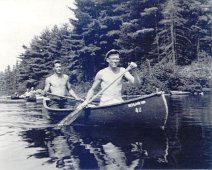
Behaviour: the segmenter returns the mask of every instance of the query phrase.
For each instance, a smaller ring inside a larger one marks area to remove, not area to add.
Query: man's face
[[[115,68],[116,66],[117,68],[120,62],[120,59],[119,54],[111,54],[107,59],[106,61],[108,62],[109,66]]]
[[[62,67],[60,63],[55,63],[54,68],[54,69],[57,74],[61,74],[62,72]]]

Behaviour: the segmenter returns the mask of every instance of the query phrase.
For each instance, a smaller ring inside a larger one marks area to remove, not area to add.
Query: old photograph
[[[1,48],[0,53],[0,170],[6,170],[112,170],[157,169],[212,169],[212,0],[207,0],[0,0],[0,44]]]

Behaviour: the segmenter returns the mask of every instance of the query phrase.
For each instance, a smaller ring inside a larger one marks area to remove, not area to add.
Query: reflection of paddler
[[[92,138],[92,140],[97,141],[100,139],[105,141],[112,142],[116,146],[120,146],[124,145],[125,146],[134,144],[137,142],[142,143],[143,150],[147,150],[148,154],[148,158],[149,157],[155,158],[162,157],[167,154],[168,144],[168,139],[164,130],[160,129],[146,129],[126,128],[128,129],[122,128],[112,128],[106,127],[108,128],[100,127],[90,127],[85,128],[81,127],[76,127],[75,130],[79,133],[81,138]]]
[[[103,144],[103,149],[105,153],[104,158],[105,159],[107,163],[106,168],[109,169],[126,169],[131,170],[129,169],[134,169],[138,166],[139,162],[139,159],[136,159],[132,161],[130,165],[127,165],[126,161],[127,159],[124,153],[117,147],[113,144],[112,143],[108,143],[104,145]]]
[[[103,145],[102,145],[97,141],[93,141],[89,142],[86,140],[87,141],[86,143],[82,137],[81,139],[81,134],[76,132],[72,127],[68,130],[67,128],[64,133],[68,134],[70,138],[71,139],[68,139],[69,142],[73,141],[75,143],[79,143],[80,146],[84,146],[86,150],[87,150],[93,155],[97,162],[98,168],[101,169],[134,169],[139,166],[141,169],[141,161],[143,166],[143,164],[142,159],[135,158],[135,159],[130,162],[132,163],[127,163],[126,160],[127,159],[124,152],[119,148],[115,146],[115,145],[111,143],[107,143]]]
[[[74,135],[79,140],[77,140],[80,144],[80,146],[84,146],[86,150],[87,150],[93,155],[97,162],[99,169],[117,169],[119,165],[123,169],[129,169],[129,168],[133,169],[133,167],[138,168],[142,168],[146,158],[150,158],[158,161],[159,162],[167,162],[168,149],[168,139],[165,134],[164,130],[154,129],[148,129],[148,131],[145,129],[137,129],[129,128],[131,129],[115,128],[102,128],[98,127],[94,128],[86,127],[87,128],[81,127],[73,127],[68,126],[66,130],[72,140]],[[72,128],[72,131],[68,130]],[[137,163],[137,158],[139,160]]]
[[[66,166],[66,159],[70,162],[72,162],[67,165],[72,169],[80,169],[79,166],[79,162],[80,162],[78,158],[75,158],[72,154],[72,150],[74,147],[69,146],[69,144],[67,142],[66,137],[62,136],[57,136],[52,139],[52,140],[47,142],[47,144],[49,156],[50,157],[57,160],[56,163],[56,167],[58,168],[62,168]]]

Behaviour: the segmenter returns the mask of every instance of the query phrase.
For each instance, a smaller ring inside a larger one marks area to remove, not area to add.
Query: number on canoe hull
[[[135,110],[136,113],[141,113],[142,112],[142,108],[140,107],[136,107]]]
[[[134,107],[135,109],[136,114],[137,113],[141,113],[142,111],[142,107],[140,106],[146,103],[146,101],[139,101],[132,103],[128,104],[128,106],[129,108]]]

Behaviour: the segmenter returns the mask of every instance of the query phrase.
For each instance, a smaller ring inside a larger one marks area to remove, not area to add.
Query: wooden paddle
[[[76,119],[80,114],[83,109],[96,98],[100,95],[105,91],[113,84],[119,79],[128,71],[133,68],[131,67],[133,66],[129,65],[124,72],[113,81],[110,84],[100,91],[85,103],[82,103],[80,107],[76,107],[78,108],[72,112],[57,124],[56,126],[60,126],[69,125],[74,121],[76,120]]]
[[[58,97],[63,98],[74,100],[84,102],[84,100],[82,99],[76,99],[72,97],[59,95],[47,92],[46,93],[47,95],[54,96]]]

